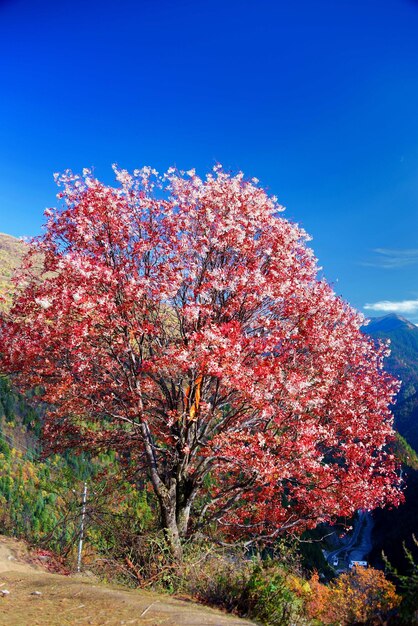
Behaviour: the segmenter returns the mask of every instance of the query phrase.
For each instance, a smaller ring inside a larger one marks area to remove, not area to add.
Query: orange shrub
[[[310,591],[306,603],[308,615],[312,619],[316,619],[327,625],[344,626],[355,623],[373,622],[382,618],[390,611],[399,605],[401,599],[396,593],[395,586],[386,579],[383,572],[370,568],[357,567],[349,572],[343,574],[327,586],[319,582],[318,574],[314,574],[310,581]]]

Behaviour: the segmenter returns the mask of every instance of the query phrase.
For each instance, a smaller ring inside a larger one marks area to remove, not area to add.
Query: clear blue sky
[[[94,166],[97,177],[111,183],[113,161],[129,169],[148,164],[162,171],[172,164],[185,169],[195,166],[201,175],[216,162],[256,177],[287,206],[287,217],[302,224],[313,237],[312,244],[326,275],[340,294],[361,310],[366,304],[390,302],[365,311],[377,315],[393,309],[418,322],[418,4],[411,0],[147,0],[91,1],[0,0],[0,231],[15,235],[36,235],[41,229],[43,208],[56,204],[52,172]]]

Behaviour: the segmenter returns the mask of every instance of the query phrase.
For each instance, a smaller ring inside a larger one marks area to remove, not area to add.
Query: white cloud
[[[414,248],[410,249],[399,249],[377,248],[372,251],[377,255],[374,261],[360,263],[363,265],[371,267],[377,267],[387,269],[395,269],[418,263],[418,249]]]
[[[393,301],[385,300],[374,303],[369,303],[364,306],[364,309],[368,310],[388,312],[401,313],[409,313],[409,314],[418,312],[418,299],[413,300]]]

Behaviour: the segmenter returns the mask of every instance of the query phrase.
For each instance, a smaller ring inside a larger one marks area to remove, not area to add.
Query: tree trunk
[[[159,500],[162,526],[167,543],[174,561],[181,561],[183,554],[181,543],[179,530],[176,517],[176,486],[174,482],[168,491],[166,497],[158,497]]]
[[[158,496],[160,507],[162,525],[168,545],[175,560],[181,560],[182,556],[182,552],[181,539],[186,537],[189,523],[191,508],[196,492],[191,483],[184,482],[180,483],[174,478],[170,487],[166,492],[165,496]]]
[[[184,507],[177,508],[176,521],[179,534],[182,538],[186,536],[187,532],[190,514],[191,506],[191,500]]]
[[[193,501],[197,494],[197,490],[195,482],[188,478],[184,478],[181,480],[177,480],[176,499],[176,517],[177,525],[180,537],[182,538],[186,537],[188,529],[190,514]]]

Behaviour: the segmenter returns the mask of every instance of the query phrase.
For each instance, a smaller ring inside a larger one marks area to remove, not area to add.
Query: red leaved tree
[[[202,181],[193,170],[183,175],[172,169],[162,177],[148,167],[130,174],[117,170],[118,188],[103,185],[86,170],[81,177],[68,172],[57,179],[65,202],[60,210],[48,210],[45,234],[34,244],[36,263],[27,258],[12,307],[1,323],[2,369],[13,373],[20,388],[44,387],[43,401],[50,407],[44,431],[51,448],[114,449],[150,481],[159,504],[161,522],[174,552],[180,553],[181,537],[216,521],[225,536],[272,537],[287,530],[300,531],[364,507],[371,508],[400,499],[394,458],[384,448],[393,435],[389,406],[398,386],[381,368],[386,347],[377,348],[359,331],[363,318],[333,293],[328,283],[318,279],[316,262],[303,230],[279,216],[280,205],[253,181],[226,174],[219,167]],[[39,272],[39,251],[44,268]]]

